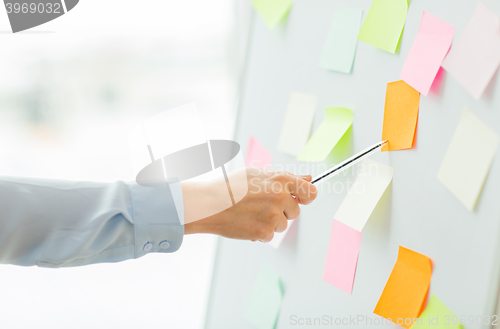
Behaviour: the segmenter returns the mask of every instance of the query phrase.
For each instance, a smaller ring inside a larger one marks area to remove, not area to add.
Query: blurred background
[[[128,148],[128,132],[140,121],[165,110],[195,101],[203,118],[208,138],[232,138],[238,98],[239,83],[251,15],[249,1],[223,0],[140,0],[82,0],[72,11],[53,21],[24,32],[12,34],[6,12],[0,8],[0,175],[111,182],[118,180],[133,181],[134,177],[130,164]],[[216,238],[208,235],[186,236],[182,249],[173,254],[152,255],[116,264],[100,264],[77,268],[57,269],[27,268],[0,264],[0,328],[134,328],[152,326],[159,328],[202,328],[209,291]]]

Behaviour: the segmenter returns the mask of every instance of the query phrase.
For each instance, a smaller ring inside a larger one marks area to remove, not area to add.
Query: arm
[[[47,267],[77,266],[103,262],[115,262],[141,257],[150,252],[174,252],[180,248],[184,234],[209,233],[231,238],[268,242],[272,239],[275,232],[283,232],[287,226],[287,220],[298,217],[300,210],[298,205],[312,203],[318,191],[310,182],[311,176],[300,177],[287,173],[270,171],[264,172],[254,168],[246,169],[247,179],[242,183],[248,191],[244,198],[234,206],[217,213],[209,208],[222,196],[216,191],[224,191],[225,182],[215,181],[205,183],[185,182],[179,188],[179,183],[156,188],[144,187],[131,183],[118,182],[111,184],[29,179],[0,178],[0,262],[26,266],[35,265]],[[201,214],[216,213],[204,218]],[[242,187],[234,186],[235,190]]]
[[[6,263],[25,266],[36,265],[46,267],[76,266],[104,262],[115,262],[139,257],[151,252],[174,252],[180,247],[185,228],[180,224],[170,186],[158,188],[148,188],[122,182],[110,184],[102,183],[79,183],[63,181],[13,178],[0,178],[0,263]]]

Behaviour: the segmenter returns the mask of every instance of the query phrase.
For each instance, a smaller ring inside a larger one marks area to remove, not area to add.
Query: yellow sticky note
[[[408,9],[408,0],[373,0],[372,4],[359,33],[357,39],[394,54],[397,49],[406,20],[406,17]]]
[[[500,137],[496,132],[478,118],[470,111],[463,109],[461,119],[443,161],[439,171],[437,177],[460,202],[470,211],[474,209],[495,156],[500,142]]]
[[[410,328],[413,323],[413,319],[418,317],[430,284],[432,269],[430,259],[426,256],[408,249],[400,246],[397,261],[388,280],[374,311],[374,313],[383,317],[405,328]]]
[[[391,151],[412,148],[418,117],[420,93],[414,89],[405,82],[401,81],[392,82],[387,84],[383,125],[382,140],[386,140],[389,142],[382,149],[382,151]]]
[[[423,311],[418,320],[416,320],[411,328],[426,329],[458,329],[462,328],[460,321],[442,302],[432,293],[425,310]]]
[[[303,161],[321,161],[325,159],[330,152],[335,146],[352,124],[353,120],[353,115],[352,111],[346,108],[336,107],[331,108],[326,108],[325,113],[324,120],[309,140],[305,147],[296,160]]]
[[[285,18],[289,11],[293,3],[293,0],[252,0],[252,3],[255,9],[258,11],[265,21],[269,28],[273,28],[281,22]]]

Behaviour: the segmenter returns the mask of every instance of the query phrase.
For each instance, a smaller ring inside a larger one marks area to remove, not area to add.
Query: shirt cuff
[[[169,183],[162,187],[146,187],[133,183],[130,186],[132,201],[132,210],[134,226],[135,248],[134,257],[138,258],[153,252],[161,252],[168,253],[177,251],[180,247],[183,241],[184,231],[183,220],[181,221],[177,208],[180,208],[180,213],[183,214],[182,197],[182,190],[174,187],[175,199]]]
[[[169,184],[172,195],[179,219],[181,225],[184,225],[184,213],[183,200],[182,187],[180,182],[175,182]]]

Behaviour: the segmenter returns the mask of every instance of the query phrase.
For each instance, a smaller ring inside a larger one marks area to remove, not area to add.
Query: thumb
[[[311,182],[312,180],[312,176],[310,175],[299,175],[296,177],[298,177],[306,181]]]
[[[313,181],[312,180],[312,176],[310,175],[298,175],[288,172],[289,175],[290,173],[290,175],[306,181],[309,182]]]

